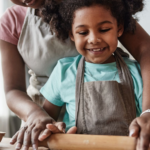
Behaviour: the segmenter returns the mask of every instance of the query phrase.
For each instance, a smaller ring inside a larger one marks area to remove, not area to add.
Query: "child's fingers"
[[[78,127],[73,126],[75,127],[71,127],[67,132],[67,134],[76,134],[77,128]]]
[[[61,133],[63,132],[59,130],[58,127],[53,124],[48,124],[46,125],[47,129],[48,129],[53,133]]]
[[[130,125],[129,130],[129,136],[136,137],[140,136],[139,135],[140,130],[140,126],[138,124],[136,118],[135,121],[134,119]]]
[[[55,125],[61,132],[65,133],[66,124],[62,122],[56,122]]]
[[[46,129],[42,132],[41,133],[38,139],[39,141],[43,141],[45,139],[49,136],[51,135],[51,131],[48,129]]]

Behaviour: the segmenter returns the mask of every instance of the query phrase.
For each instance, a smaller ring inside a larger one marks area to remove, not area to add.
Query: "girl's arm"
[[[57,121],[62,107],[57,106],[51,103],[47,100],[45,100],[43,106],[43,108],[49,115],[50,116],[56,121]]]
[[[150,109],[150,37],[137,22],[136,25],[136,29],[135,34],[127,33],[123,34],[123,35],[120,39],[121,42],[132,55],[140,64],[141,68],[141,72],[143,81],[143,96],[142,111],[144,111],[148,109]],[[146,150],[148,149],[150,141],[150,117],[150,113],[146,113],[142,115],[142,116],[135,119],[133,121],[130,126],[130,136],[133,136],[138,138],[137,143],[137,149]]]
[[[26,128],[21,128],[19,132],[15,135],[11,142],[12,144],[16,142],[17,139],[17,143],[16,147],[20,148],[22,144],[26,147],[28,147],[31,141],[34,146],[37,150],[38,137],[42,130],[46,129],[46,124],[51,123],[53,120],[44,110],[34,103],[33,103],[29,97],[26,93],[25,78],[25,65],[17,49],[17,46],[7,42],[0,40],[0,46],[1,52],[3,77],[4,81],[4,86],[6,98],[6,101],[9,108],[23,120],[26,122]],[[18,137],[18,139],[16,138],[14,137]]]

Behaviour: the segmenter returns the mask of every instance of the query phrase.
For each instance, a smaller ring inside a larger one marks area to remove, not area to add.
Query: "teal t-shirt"
[[[82,56],[80,55],[79,55],[75,57],[71,57],[60,59],[54,69],[49,79],[46,83],[41,89],[42,94],[48,101],[57,106],[62,106],[66,103],[66,110],[65,115],[63,120],[66,124],[66,129],[67,131],[70,127],[75,126],[75,92],[76,76],[78,64]],[[120,82],[118,71],[116,67],[116,62],[105,64],[95,64],[87,62],[85,62],[85,66],[84,79],[85,82],[96,81],[109,81],[114,80],[118,82]],[[136,113],[138,117],[142,111],[142,95],[143,85],[139,64],[135,61],[127,58],[123,58],[129,69],[133,80],[134,86],[134,90],[136,106]]]

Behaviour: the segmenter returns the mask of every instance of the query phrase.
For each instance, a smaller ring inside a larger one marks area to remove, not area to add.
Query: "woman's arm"
[[[143,111],[149,109],[150,109],[150,37],[141,26],[137,23],[136,24],[136,29],[135,34],[129,33],[124,33],[120,39],[119,39],[121,42],[131,54],[140,64],[141,68],[141,72],[143,81],[143,104],[142,109]]]
[[[150,109],[150,37],[137,22],[136,25],[136,29],[135,34],[127,33],[123,34],[123,35],[120,39],[121,42],[132,55],[140,64],[141,68],[141,72],[143,81],[143,94],[142,111],[144,111],[148,109]],[[146,113],[141,116],[142,117],[135,118],[132,122],[130,126],[130,136],[137,137],[137,142],[136,149],[146,150],[149,148],[150,140],[150,117],[150,113]]]
[[[7,42],[1,40],[0,42],[1,48],[0,46],[1,51],[2,67],[4,83],[4,86],[6,98],[7,103],[9,108],[22,119],[22,120],[27,121],[28,117],[33,110],[33,109],[35,110],[40,109],[37,105],[32,102],[30,98],[26,93],[25,78],[25,65],[17,49],[17,46]]]
[[[51,103],[47,100],[45,100],[43,106],[43,108],[49,115],[50,116],[56,121],[57,121],[62,107],[57,106]]]
[[[18,149],[23,145],[28,148],[30,144],[30,140],[32,143],[37,150],[38,137],[41,132],[42,131],[46,128],[46,124],[51,123],[52,123],[53,119],[40,107],[34,103],[33,103],[29,97],[26,93],[25,78],[25,65],[17,49],[17,46],[4,41],[0,40],[0,44],[2,63],[2,68],[4,81],[4,85],[6,98],[7,103],[9,108],[23,120],[26,122],[26,128],[21,128],[19,132],[13,138],[11,143],[15,143],[17,139],[17,143],[16,147],[18,147]]]

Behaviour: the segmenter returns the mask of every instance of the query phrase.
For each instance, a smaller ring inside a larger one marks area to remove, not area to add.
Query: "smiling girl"
[[[47,124],[53,121],[51,117],[40,107],[31,101],[30,97],[26,94],[25,73],[25,65],[26,65],[35,72],[41,84],[44,84],[47,79],[50,75],[58,59],[66,57],[76,56],[78,54],[74,48],[74,44],[69,41],[65,43],[56,38],[56,34],[52,35],[48,24],[44,23],[40,17],[39,13],[39,9],[44,3],[45,6],[42,12],[45,13],[46,17],[45,20],[49,23],[51,16],[46,16],[52,14],[55,7],[53,7],[52,0],[12,0],[16,5],[10,8],[5,12],[0,21],[0,41],[3,73],[5,89],[6,99],[8,107],[20,118],[26,122],[26,126],[18,131],[12,139],[11,144],[17,142],[16,149],[20,149],[23,144],[23,149],[28,149],[31,141],[34,149],[37,149],[39,135],[44,131],[42,135],[46,139],[45,132],[47,135],[52,134],[47,130],[45,130]],[[144,31],[140,25],[136,21],[136,27],[135,34],[128,32],[124,32],[122,36],[119,39],[121,42],[137,60],[140,63],[144,85],[143,100],[143,111],[150,108],[149,91],[150,87],[149,73],[150,59],[150,53],[149,49],[150,45],[150,38],[148,34]],[[68,32],[71,31],[72,15],[67,14],[62,18],[68,19],[69,23],[64,23],[64,24],[68,30],[63,30],[58,30],[64,32],[63,37],[68,37]],[[147,122],[149,117],[148,112],[139,118],[144,120],[139,122]],[[142,130],[142,135],[146,135],[150,132],[148,127]],[[125,1],[126,9],[131,8],[131,12],[133,10],[132,7],[127,7],[131,4],[128,1],[122,0],[123,3]],[[138,9],[142,7],[133,3],[134,9]],[[68,5],[63,11],[66,13],[71,8]],[[56,111],[53,111],[54,118],[57,118],[57,108]],[[147,140],[146,144],[150,141],[146,136],[142,136],[145,137],[143,141]],[[88,48],[98,48],[93,46]],[[113,2],[118,4],[117,0]],[[145,145],[145,142],[142,142],[142,145]],[[91,73],[94,74],[94,69]],[[120,4],[117,8],[120,8]],[[57,6],[56,10],[59,8]],[[54,16],[54,20],[56,19]]]
[[[133,122],[130,128],[139,136],[140,140],[137,145],[141,150],[146,145],[148,148],[149,142],[143,135],[143,129],[145,129],[147,125],[143,122],[138,124],[143,116],[139,117],[142,112],[142,96],[143,86],[139,64],[135,61],[129,59],[127,54],[117,47],[118,39],[124,32],[129,31],[134,33],[135,29],[135,21],[131,16],[142,9],[142,1],[136,1],[136,6],[134,6],[134,1],[110,0],[112,1],[104,0],[76,0],[72,1],[68,0],[64,0],[59,6],[59,11],[56,10],[50,24],[52,30],[60,40],[64,41],[69,36],[75,44],[76,48],[80,55],[75,57],[70,57],[59,60],[51,75],[51,76],[47,82],[41,90],[42,95],[47,99],[44,104],[43,108],[48,112],[51,117],[57,120],[61,107],[66,103],[66,113],[63,121],[66,125],[66,130],[73,126],[77,126],[77,133],[84,134],[120,135],[129,135],[129,127],[132,121]],[[46,125],[51,131],[53,125]],[[149,131],[145,134],[149,137]],[[49,17],[45,16],[46,20]],[[127,5],[131,7],[126,8]]]

